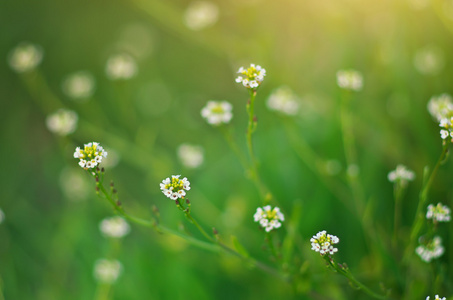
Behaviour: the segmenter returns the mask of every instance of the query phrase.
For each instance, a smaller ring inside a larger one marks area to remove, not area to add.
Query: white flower
[[[391,182],[401,182],[401,184],[405,185],[409,181],[413,181],[415,177],[415,173],[403,165],[399,164],[400,165],[397,165],[396,169],[388,173],[388,180]]]
[[[75,100],[83,100],[89,98],[93,95],[95,86],[95,82],[94,78],[92,74],[86,71],[80,71],[70,75],[63,81],[62,85],[62,89],[65,94],[69,97]]]
[[[281,223],[279,223],[284,221],[284,215],[279,211],[281,210],[277,207],[276,206],[273,210],[270,205],[269,205],[262,207],[264,208],[259,207],[254,215],[254,221],[257,222],[268,232],[275,228],[275,229],[281,227]]]
[[[339,243],[339,238],[335,236],[326,233],[326,231],[320,231],[314,236],[310,239],[311,244],[312,246],[311,250],[318,252],[323,256],[323,255],[328,254],[332,255],[339,250],[332,245],[335,244]]]
[[[171,181],[169,177],[165,179],[160,184],[160,188],[165,196],[166,196],[172,200],[177,200],[178,198],[182,198],[186,196],[186,191],[190,191],[190,183],[185,176],[181,181],[180,176],[182,175],[172,175]]]
[[[432,46],[427,46],[417,51],[414,57],[414,66],[421,74],[426,75],[435,75],[439,73],[443,69],[444,65],[444,54],[442,50],[438,47],[430,45]]]
[[[18,73],[22,73],[30,71],[34,69],[39,65],[42,60],[43,54],[41,47],[27,42],[22,42],[10,52],[8,60],[11,68]]]
[[[267,101],[267,107],[271,110],[280,112],[284,114],[291,115],[296,115],[298,111],[299,107],[299,102],[300,100],[289,87],[283,86],[273,91],[269,97]]]
[[[361,73],[355,70],[349,69],[351,70],[339,70],[336,74],[338,87],[349,90],[358,91],[362,89],[363,85],[363,77]]]
[[[218,18],[219,11],[218,7],[215,3],[204,1],[197,1],[191,3],[187,8],[184,15],[184,22],[187,27],[192,30],[200,30],[205,28],[211,26],[217,22]]]
[[[422,260],[429,263],[432,259],[440,257],[444,252],[445,249],[442,245],[442,241],[440,237],[439,236],[435,236],[432,240],[427,243],[420,245],[415,249],[416,253],[420,256]]]
[[[453,137],[453,125],[452,120],[453,122],[453,117],[449,118],[444,118],[440,120],[439,125],[439,126],[443,128],[440,131],[441,138],[444,140],[448,138],[449,136]]]
[[[449,207],[442,205],[442,203],[438,203],[435,207],[433,204],[428,205],[426,217],[428,219],[432,219],[438,222],[447,222],[451,220],[450,211]]]
[[[217,126],[223,123],[228,124],[233,117],[232,110],[232,106],[229,102],[225,101],[208,101],[205,107],[201,111],[201,116],[206,119],[209,124]]]
[[[200,166],[203,162],[204,157],[203,154],[203,149],[201,146],[197,146],[188,144],[183,144],[178,147],[177,152],[178,157],[181,162],[185,167],[192,168],[196,168]]]
[[[427,105],[428,110],[432,117],[436,119],[439,122],[443,119],[451,118],[453,115],[453,99],[451,95],[445,93],[438,96],[432,96]]]
[[[266,70],[259,65],[251,64],[249,68],[245,69],[244,67],[240,67],[237,73],[241,74],[234,80],[238,83],[241,83],[247,88],[254,90],[259,87],[263,80],[266,75]]]
[[[113,217],[104,219],[100,222],[99,227],[102,234],[107,237],[117,238],[121,238],[128,234],[130,231],[130,226],[122,217],[116,216]]]
[[[95,262],[94,271],[94,276],[99,282],[104,283],[111,284],[115,282],[118,278],[120,274],[122,271],[122,266],[120,262],[116,260],[99,259]]]
[[[435,295],[435,299],[433,300],[447,300],[446,297],[442,297],[441,299],[438,295]],[[430,296],[427,296],[426,300],[429,300],[430,298]]]
[[[0,224],[4,221],[5,217],[5,215],[2,209],[0,209]]]
[[[75,159],[80,159],[79,164],[82,168],[87,169],[91,169],[97,167],[101,163],[103,158],[107,157],[107,153],[99,143],[93,142],[84,145],[83,151],[80,147],[77,147],[73,155]]]
[[[63,136],[65,136],[75,131],[77,126],[78,118],[77,113],[71,110],[61,109],[52,114],[46,117],[46,125],[49,130],[54,133]]]
[[[137,66],[135,61],[133,57],[127,54],[123,53],[123,54],[112,55],[107,61],[106,70],[107,77],[113,80],[129,79],[136,75],[137,71]]]

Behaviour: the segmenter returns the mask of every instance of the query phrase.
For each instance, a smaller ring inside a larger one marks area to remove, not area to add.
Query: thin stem
[[[279,259],[279,257],[274,245],[273,240],[272,232],[267,232],[266,235],[266,240],[272,255],[275,259],[277,262]]]
[[[111,286],[110,284],[104,283],[99,283],[97,287],[96,294],[94,299],[97,300],[108,300],[109,298],[109,294]]]
[[[395,182],[394,189],[394,224],[393,241],[393,245],[394,249],[398,249],[397,245],[398,241],[400,223],[401,215],[402,197],[403,198],[405,187],[406,182],[400,182]]]

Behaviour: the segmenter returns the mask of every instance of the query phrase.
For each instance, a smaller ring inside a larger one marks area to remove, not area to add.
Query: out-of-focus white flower
[[[433,219],[433,221],[440,222],[447,222],[451,220],[450,212],[451,212],[450,208],[447,206],[442,205],[442,203],[438,203],[435,207],[433,204],[428,205],[426,217],[428,219]]]
[[[232,106],[229,102],[225,101],[208,101],[205,107],[201,111],[201,116],[206,119],[209,124],[217,126],[223,123],[225,124],[229,123],[233,116],[232,111]]]
[[[46,117],[46,125],[49,130],[54,133],[63,136],[65,136],[74,132],[77,127],[78,117],[77,113],[71,110],[64,109],[60,109],[52,114]]]
[[[122,266],[120,262],[116,260],[100,259],[95,262],[94,271],[94,276],[96,280],[102,283],[111,284],[113,283],[117,280],[120,275],[122,271]]]
[[[388,180],[391,182],[399,182],[403,185],[407,184],[408,181],[413,181],[415,177],[415,173],[407,168],[406,166],[400,164],[398,165],[397,165],[396,169],[388,173]]]
[[[435,299],[433,300],[447,300],[446,297],[442,297],[441,299],[438,295],[435,295]],[[426,300],[429,300],[430,298],[430,296],[427,296]]]
[[[87,169],[92,169],[98,166],[102,162],[103,158],[107,157],[107,153],[99,143],[93,142],[84,145],[84,148],[77,147],[75,151],[73,157],[79,159],[79,164],[82,168]]]
[[[8,59],[10,67],[15,71],[19,73],[22,73],[30,71],[34,69],[41,63],[43,55],[43,51],[41,47],[27,42],[23,42],[15,47],[10,53]]]
[[[281,222],[285,221],[284,220],[284,216],[282,212],[281,214],[279,207],[275,207],[274,209],[269,205],[263,207],[263,208],[259,207],[254,215],[254,221],[260,223],[261,227],[265,228],[265,231],[268,232],[274,229],[281,227]]]
[[[163,180],[160,184],[160,188],[165,196],[166,196],[172,200],[177,200],[178,198],[182,198],[186,196],[186,191],[190,191],[190,183],[186,177],[185,176],[182,180],[178,178],[182,175],[172,175],[172,178],[167,178]]]
[[[122,217],[116,216],[113,217],[107,218],[101,221],[99,225],[100,230],[103,235],[107,237],[117,238],[121,238],[128,234],[130,231],[130,226]]]
[[[206,1],[197,1],[191,3],[187,8],[184,15],[184,22],[187,27],[192,30],[200,30],[208,27],[213,25],[217,22],[218,18],[219,11],[218,6],[214,3]]]
[[[314,236],[310,239],[311,244],[312,246],[311,250],[313,250],[320,253],[321,257],[322,256],[328,253],[328,254],[332,255],[339,250],[332,245],[335,244],[339,243],[339,238],[333,235],[327,234],[326,231],[320,231]]]
[[[177,152],[178,157],[181,162],[185,167],[192,168],[196,168],[200,166],[203,162],[204,157],[203,148],[200,146],[193,145],[187,144],[183,144],[178,147]]]
[[[62,89],[65,94],[69,97],[75,100],[83,100],[89,98],[93,95],[95,87],[95,82],[94,78],[92,74],[86,71],[80,71],[69,75],[66,77],[62,84]]]
[[[136,75],[137,71],[137,66],[135,61],[133,57],[125,53],[113,55],[108,59],[106,66],[106,73],[108,78],[114,80],[118,80],[122,79],[124,80],[129,79]]]
[[[339,70],[336,74],[338,87],[348,90],[358,91],[362,89],[363,85],[363,77],[361,73],[355,70],[349,69],[351,70]]]
[[[443,69],[444,65],[444,54],[442,50],[438,47],[434,46],[427,46],[415,52],[414,61],[414,65],[418,72],[424,75],[435,75],[439,73]]]
[[[238,83],[242,83],[244,87],[254,90],[258,88],[260,86],[266,75],[266,70],[259,65],[251,64],[249,68],[245,69],[244,67],[240,67],[237,73],[241,74],[234,80]]]
[[[453,100],[452,96],[446,93],[445,93],[438,96],[432,96],[427,105],[428,110],[432,117],[436,119],[439,123],[442,119],[450,118],[453,117]]]
[[[0,209],[0,224],[4,221],[5,217],[5,215],[2,209]]]
[[[270,110],[277,111],[289,115],[296,115],[298,112],[300,99],[294,93],[289,87],[283,86],[273,91],[269,97],[267,101],[267,105]]]
[[[433,259],[440,257],[444,252],[445,249],[442,245],[442,240],[439,236],[435,236],[432,240],[427,243],[420,245],[415,249],[416,253],[420,256],[422,260],[429,263]]]

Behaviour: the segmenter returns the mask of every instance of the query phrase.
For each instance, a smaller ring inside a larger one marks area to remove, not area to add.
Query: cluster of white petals
[[[184,166],[188,168],[196,168],[200,166],[203,162],[204,158],[203,148],[200,146],[193,145],[187,144],[182,144],[178,147],[177,151],[177,155],[179,159]]]
[[[65,79],[62,84],[62,89],[65,94],[69,97],[75,100],[84,100],[89,98],[93,95],[95,87],[95,82],[94,78],[92,74],[86,71],[79,71],[72,74],[68,75]]]
[[[84,148],[77,147],[74,153],[74,158],[80,159],[79,164],[83,169],[91,169],[97,167],[101,163],[103,158],[107,157],[107,153],[99,143],[93,142],[84,145]]]
[[[102,234],[107,237],[117,238],[121,238],[128,234],[130,231],[130,227],[128,223],[121,217],[117,216],[107,218],[101,221],[99,225],[99,228]]]
[[[442,297],[441,299],[438,295],[435,295],[435,299],[433,300],[447,300],[446,297]],[[430,300],[430,296],[427,296],[426,300]]]
[[[9,64],[12,69],[18,73],[28,72],[36,68],[40,64],[42,60],[43,54],[42,48],[36,45],[26,42],[22,42],[10,52],[8,59]]]
[[[429,263],[433,259],[440,257],[444,253],[445,249],[442,245],[442,240],[439,236],[435,236],[432,240],[425,244],[420,245],[415,249],[416,253],[420,256],[422,260]]]
[[[322,256],[328,253],[328,254],[332,255],[339,250],[332,245],[335,244],[339,243],[339,238],[333,235],[327,234],[326,231],[320,231],[314,236],[310,239],[311,244],[312,246],[311,250],[313,250],[320,253]]]
[[[259,207],[254,215],[254,221],[259,223],[264,229],[265,227],[265,231],[268,232],[275,228],[276,229],[280,227],[281,227],[281,222],[285,221],[284,220],[284,216],[282,212],[281,214],[279,207],[275,207],[273,210],[270,205],[268,205],[263,207],[264,208]]]
[[[123,53],[121,54],[117,54],[112,56],[108,59],[106,67],[106,71],[107,77],[113,80],[124,80],[129,79],[135,76],[137,72],[137,66],[134,58],[128,54]]]
[[[388,173],[388,180],[391,182],[397,182],[406,183],[409,181],[413,181],[415,177],[415,173],[407,168],[407,167],[401,164],[397,165],[396,169]]]
[[[95,262],[94,271],[94,276],[96,280],[102,283],[112,284],[113,283],[117,280],[120,275],[122,270],[122,266],[120,262],[116,260],[100,259]]]
[[[225,101],[208,101],[205,107],[202,108],[201,112],[201,116],[206,119],[209,124],[217,126],[223,124],[229,123],[233,116],[232,111],[232,106],[229,102]]]
[[[283,86],[273,91],[269,97],[267,101],[267,107],[271,110],[280,112],[287,115],[295,115],[298,113],[299,105],[300,100],[289,87]]]
[[[177,200],[178,198],[182,198],[186,195],[186,191],[190,191],[190,183],[185,176],[183,179],[179,179],[181,175],[172,175],[172,179],[168,178],[164,179],[160,184],[160,188],[162,191],[164,195],[165,195],[172,200]]]
[[[255,89],[259,87],[263,80],[266,75],[266,70],[259,65],[251,64],[249,68],[245,69],[244,67],[240,67],[237,73],[241,74],[236,78],[236,83],[241,83],[246,87],[251,89]]]
[[[451,214],[450,216],[451,211],[449,207],[442,205],[442,203],[438,203],[435,207],[433,204],[428,205],[426,217],[428,219],[432,219],[438,222],[447,222],[451,220]]]
[[[46,125],[49,130],[50,131],[61,136],[65,136],[72,133],[76,130],[78,121],[78,117],[77,113],[71,110],[64,109],[60,109],[54,113],[47,116],[46,121]]]
[[[361,73],[355,70],[349,69],[351,70],[339,70],[336,74],[337,79],[337,83],[340,88],[349,90],[358,91],[362,89],[363,85],[363,77]]]
[[[438,96],[432,96],[427,105],[427,108],[432,117],[438,121],[439,122],[443,119],[447,119],[452,117],[453,115],[453,100],[452,96],[446,93],[445,93]]]

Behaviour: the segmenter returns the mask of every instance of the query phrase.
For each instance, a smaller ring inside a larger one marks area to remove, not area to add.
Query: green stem
[[[272,255],[275,259],[277,262],[279,259],[279,257],[274,245],[273,241],[272,232],[267,232],[266,235],[266,240]]]
[[[109,294],[111,286],[110,284],[104,283],[99,283],[97,287],[96,294],[94,299],[97,300],[108,300],[109,298]]]
[[[394,210],[394,226],[393,241],[393,245],[394,249],[398,249],[398,244],[397,246],[398,241],[400,222],[401,216],[401,212],[402,200],[405,188],[405,183],[401,182],[396,182],[394,186],[394,203],[395,201]]]

